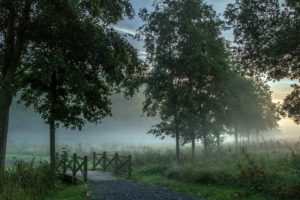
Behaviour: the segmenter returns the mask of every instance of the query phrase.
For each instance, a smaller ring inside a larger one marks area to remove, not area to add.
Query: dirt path
[[[197,200],[194,198],[188,197],[174,192],[164,187],[145,184],[136,183],[132,181],[120,179],[108,173],[98,172],[89,172],[90,190],[87,200]]]

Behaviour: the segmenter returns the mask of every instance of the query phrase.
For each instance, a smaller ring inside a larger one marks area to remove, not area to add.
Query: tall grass
[[[52,178],[49,169],[49,164],[46,162],[37,162],[33,159],[31,162],[27,162],[18,160],[14,160],[10,166],[3,172],[5,173],[0,174],[0,200],[40,200],[50,191],[54,188],[56,184],[56,180]]]
[[[201,146],[197,145],[196,160],[191,160],[191,149],[185,146],[181,148],[181,165],[175,164],[175,152],[173,146],[161,147],[116,146],[97,148],[82,147],[82,145],[67,147],[71,153],[75,152],[79,155],[88,155],[91,161],[92,156],[92,152],[99,152],[107,151],[109,155],[118,152],[121,154],[131,154],[133,158],[133,166],[134,176],[158,176],[170,179],[197,184],[212,184],[216,186],[226,186],[240,188],[244,190],[272,195],[277,198],[288,199],[300,199],[300,141],[291,142],[280,140],[261,140],[263,141],[248,143],[242,142],[236,149],[234,145],[224,144],[219,152],[216,147],[212,147],[209,154],[204,154]]]

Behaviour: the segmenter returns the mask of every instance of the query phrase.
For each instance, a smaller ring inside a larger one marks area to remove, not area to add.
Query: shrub
[[[50,190],[55,187],[56,180],[51,176],[49,165],[47,162],[35,162],[33,159],[31,162],[27,162],[16,160],[12,163],[14,164],[7,169],[6,169],[4,173],[0,174],[0,194],[1,200],[39,200]]]
[[[262,192],[265,188],[267,181],[267,176],[265,167],[264,162],[257,162],[255,159],[251,158],[249,154],[245,154],[244,161],[245,162],[239,162],[237,166],[239,170],[237,178],[239,184],[244,187],[251,190],[259,192]]]

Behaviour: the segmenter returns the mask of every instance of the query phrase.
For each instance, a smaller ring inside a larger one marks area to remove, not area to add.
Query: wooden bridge
[[[56,158],[57,162],[56,167],[58,173],[64,177],[70,177],[72,182],[75,182],[77,179],[82,177],[84,182],[87,182],[88,178],[88,173],[95,175],[95,172],[100,171],[107,172],[111,172],[117,175],[130,178],[132,173],[132,159],[131,155],[127,156],[122,156],[117,153],[111,155],[104,152],[100,154],[94,152],[92,158],[92,168],[90,172],[88,168],[89,164],[89,160],[87,156],[81,157],[74,153],[71,157],[66,151],[61,154],[56,153]]]

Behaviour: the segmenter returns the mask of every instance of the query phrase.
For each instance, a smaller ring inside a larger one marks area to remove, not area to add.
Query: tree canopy
[[[252,75],[265,75],[272,80],[279,80],[285,78],[293,80],[300,80],[300,75],[299,71],[300,63],[299,57],[300,53],[300,37],[299,33],[300,23],[300,6],[298,1],[294,0],[287,0],[283,3],[278,0],[238,0],[233,4],[229,4],[225,13],[227,19],[228,25],[232,26],[234,30],[235,42],[237,44],[235,53],[237,60],[241,65],[246,73]],[[298,106],[300,99],[297,95],[297,86],[291,86],[294,90],[285,100],[283,108],[298,124],[299,119],[292,108]]]
[[[150,132],[160,136],[165,134],[176,137],[176,149],[177,161],[179,161],[179,147],[180,133],[188,133],[186,126],[192,124],[186,120],[192,119],[189,115],[193,115],[196,121],[201,124],[200,118],[206,121],[213,107],[217,109],[217,97],[220,86],[227,76],[227,72],[229,68],[227,64],[227,53],[225,49],[225,42],[220,36],[220,27],[222,23],[218,18],[212,7],[206,4],[201,0],[176,1],[168,0],[155,2],[155,9],[151,14],[144,10],[139,13],[145,24],[140,29],[145,41],[145,45],[148,55],[147,60],[151,65],[152,68],[147,78],[147,87],[145,92],[146,98],[144,110],[150,115],[154,115],[158,112],[161,117],[162,122],[154,127]]]
[[[41,113],[44,119],[49,123],[55,121],[67,126],[82,128],[86,120],[95,122],[110,114],[109,101],[109,96],[113,91],[122,89],[127,95],[132,95],[140,82],[139,76],[143,70],[143,66],[137,56],[137,52],[122,36],[112,29],[112,25],[126,17],[132,18],[134,14],[133,8],[128,0],[100,1],[91,0],[83,1],[78,0],[72,1],[62,1],[58,0],[48,1],[44,0],[40,1],[20,1],[0,0],[0,43],[1,49],[0,54],[1,74],[0,105],[2,110],[0,114],[0,148],[1,164],[0,172],[3,168],[7,134],[8,114],[12,97],[16,91],[22,89],[21,100],[28,105],[33,104],[36,110]]]

